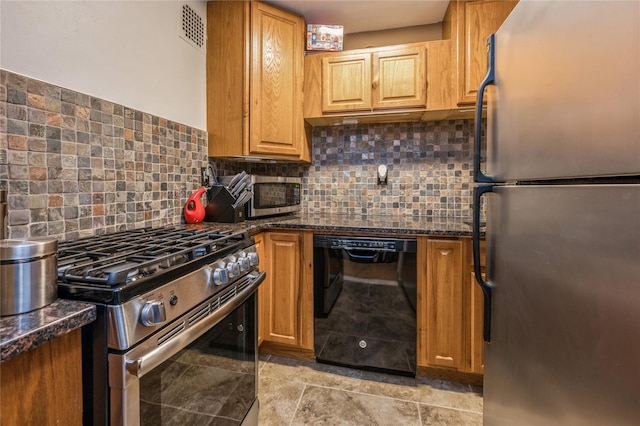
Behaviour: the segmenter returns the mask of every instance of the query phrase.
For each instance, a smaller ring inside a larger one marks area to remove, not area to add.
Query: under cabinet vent
[[[206,45],[205,21],[193,8],[186,3],[181,3],[181,15],[179,33],[180,37],[197,49],[205,53]]]

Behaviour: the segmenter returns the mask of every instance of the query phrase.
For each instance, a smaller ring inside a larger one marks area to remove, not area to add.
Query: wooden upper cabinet
[[[322,112],[332,112],[362,110],[368,110],[372,109],[371,98],[371,53],[361,53],[359,54],[351,54],[329,55],[322,58]]]
[[[373,109],[410,108],[417,107],[422,108],[426,107],[427,96],[426,71],[426,50],[424,46],[416,46],[396,49],[389,51],[373,52],[373,64],[374,68],[372,85],[373,91]]]
[[[489,35],[496,32],[516,5],[518,1],[500,0],[482,0],[470,1],[458,0],[451,6],[456,7],[458,81],[458,106],[475,104],[477,95],[477,89],[487,73],[487,40]]]
[[[207,5],[208,9],[207,82],[207,122],[209,142],[209,155],[213,157],[243,157],[250,156],[308,161],[310,157],[308,135],[305,131],[302,108],[303,100],[302,94],[305,26],[303,18],[264,3],[253,1],[210,1]]]
[[[250,154],[276,154],[290,156],[300,156],[303,143],[302,88],[303,58],[303,43],[304,19],[262,3],[252,3],[252,49],[251,84],[250,97],[251,101],[250,120]]]
[[[335,112],[384,109],[426,107],[426,50],[424,46],[413,46],[411,47],[399,47],[388,50],[354,53],[333,54],[322,57],[322,112]]]

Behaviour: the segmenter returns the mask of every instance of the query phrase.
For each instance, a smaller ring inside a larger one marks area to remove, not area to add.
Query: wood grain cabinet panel
[[[302,357],[313,358],[313,234],[309,232],[277,232],[265,232],[256,239],[257,243],[261,241],[263,254],[259,268],[268,274],[259,291],[259,328],[262,336],[260,348],[272,353]]]
[[[374,69],[372,86],[373,90],[373,109],[414,108],[425,108],[427,102],[426,65],[426,50],[424,46],[414,46],[395,49],[391,51],[381,51],[373,53],[373,61]]]
[[[0,425],[82,425],[82,371],[81,348],[81,330],[77,329],[0,364]]]
[[[352,117],[362,123],[409,121],[419,121],[427,108],[427,71],[428,42],[338,52],[308,54],[304,60],[304,94],[303,115],[305,120],[313,125],[329,125],[346,118]],[[448,92],[451,85],[449,79],[445,82]],[[445,53],[448,59],[451,51],[447,49]]]
[[[468,365],[470,372],[474,373],[483,374],[484,370],[484,341],[483,337],[484,317],[484,295],[482,290],[476,280],[472,253],[471,240],[467,241],[468,262],[469,270],[465,273],[468,280],[465,284],[466,293],[465,297],[468,298],[469,308],[469,314],[468,318],[470,333],[469,341],[470,357]],[[483,239],[480,243],[480,261],[482,277],[485,280],[486,254],[486,243]]]
[[[270,276],[268,273],[258,289],[258,328],[257,332],[258,344],[260,345],[264,339],[266,332],[266,324],[268,321],[267,313],[268,307],[266,304],[266,298],[270,291]],[[260,233],[253,236],[259,260],[259,269],[261,272],[266,270],[266,258],[264,246],[264,233]]]
[[[458,92],[458,106],[475,104],[477,95],[477,89],[487,73],[487,39],[489,35],[496,32],[516,5],[518,1],[502,0],[457,0],[456,4],[457,10],[457,16],[456,20],[457,32]]]
[[[368,110],[372,108],[371,99],[371,54],[367,53],[355,54],[328,55],[322,58],[322,111],[327,112],[362,110]]]
[[[418,323],[417,362],[420,370],[425,371],[427,375],[473,383],[481,383],[483,371],[483,325],[484,301],[482,291],[476,282],[473,267],[472,242],[470,238],[434,239],[418,236],[418,292],[417,319]],[[484,268],[485,262],[485,243],[481,240],[481,261]]]
[[[244,157],[251,156],[306,161],[310,161],[309,134],[303,120],[303,64],[305,27],[303,18],[265,3],[254,1],[210,1],[207,5],[207,25],[208,29],[207,54],[207,123],[209,142],[209,155],[213,157]]]
[[[268,270],[271,277],[269,291],[267,296],[268,312],[269,312],[265,338],[269,341],[294,345],[298,343],[299,335],[296,324],[299,306],[298,301],[300,288],[299,284],[300,278],[300,252],[301,246],[300,235],[296,234],[268,232],[265,241],[267,253]]]
[[[427,286],[426,317],[428,328],[426,351],[428,365],[459,369],[463,367],[462,352],[463,310],[462,287],[462,242],[457,240],[429,240],[427,244]]]

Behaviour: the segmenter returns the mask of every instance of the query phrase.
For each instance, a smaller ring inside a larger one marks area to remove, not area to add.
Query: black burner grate
[[[89,285],[110,287],[125,284],[154,275],[160,275],[164,271],[185,264],[198,258],[214,253],[247,237],[245,233],[235,234],[229,231],[181,228],[147,228],[91,237],[60,243],[58,254],[58,277],[60,282],[69,283],[81,283]]]

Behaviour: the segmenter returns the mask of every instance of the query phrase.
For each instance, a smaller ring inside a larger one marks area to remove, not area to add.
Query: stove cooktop
[[[60,242],[58,252],[58,281],[59,295],[66,298],[117,303],[132,296],[151,289],[214,261],[239,247],[252,244],[252,240],[245,233],[179,226],[161,228],[145,228],[83,238],[77,240]]]

